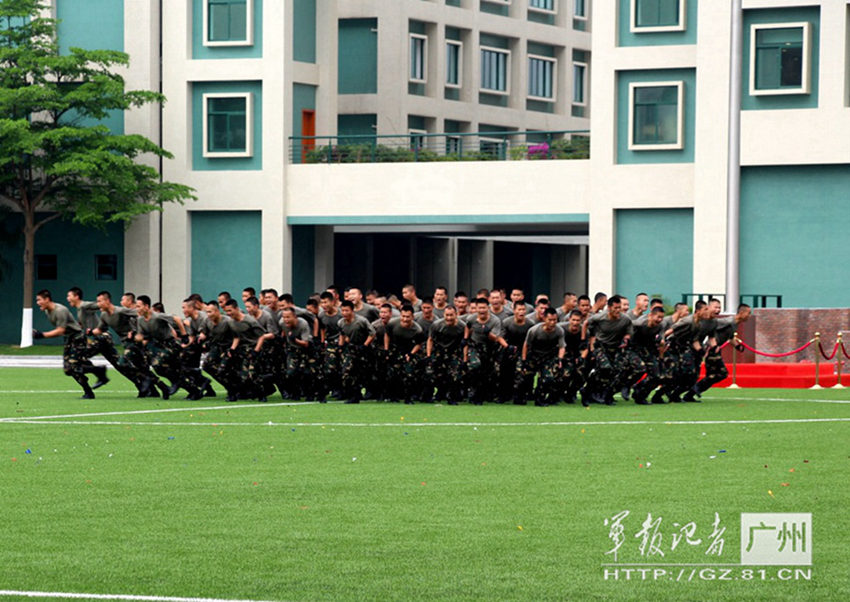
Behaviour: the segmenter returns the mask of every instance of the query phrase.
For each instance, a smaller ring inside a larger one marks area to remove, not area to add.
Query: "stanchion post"
[[[836,352],[837,362],[837,382],[834,388],[839,389],[845,388],[841,382],[843,362],[843,355],[841,346],[842,344],[842,332],[838,332],[837,337],[837,344],[838,348]]]
[[[815,384],[809,389],[823,389],[819,382],[820,364],[820,333],[816,331],[814,340],[816,347],[815,354]]]
[[[741,388],[736,384],[737,372],[737,346],[740,342],[740,339],[738,337],[738,332],[734,332],[732,342],[733,343],[732,348],[732,382],[728,388],[733,389]]]

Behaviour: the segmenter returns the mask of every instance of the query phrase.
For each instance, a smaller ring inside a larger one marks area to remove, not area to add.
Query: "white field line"
[[[24,591],[12,590],[0,590],[0,597],[11,596],[33,598],[76,599],[99,600],[122,600],[156,602],[262,602],[264,601],[209,598],[193,597],[178,597],[120,594],[105,594],[58,592]]]
[[[82,389],[78,388],[77,389],[63,390],[0,390],[0,395],[7,394],[53,394],[76,393],[81,393]],[[102,390],[97,393],[99,394],[122,394],[137,393],[137,390],[117,390],[112,389],[108,390]]]
[[[27,417],[24,419],[33,421],[40,420],[48,420],[64,418],[70,418],[104,416],[115,416],[146,414],[181,412],[193,412],[223,410],[229,410],[270,407],[289,406],[297,406],[317,404],[319,402],[311,401],[292,401],[288,402],[262,403],[231,405],[226,405],[203,407],[188,407],[164,408],[145,410],[132,410],[54,415]],[[17,417],[0,418],[0,423],[19,421]]]
[[[27,419],[5,420],[2,424],[26,424],[72,425],[131,426],[154,426],[177,427],[185,426],[204,427],[285,427],[289,428],[302,427],[334,427],[379,428],[392,427],[399,428],[428,427],[542,427],[650,425],[663,426],[694,425],[796,424],[803,423],[833,423],[850,422],[849,418],[758,419],[734,420],[649,421],[645,420],[623,421],[561,421],[539,422],[394,422],[387,423],[343,422],[161,422],[51,420],[37,420]]]

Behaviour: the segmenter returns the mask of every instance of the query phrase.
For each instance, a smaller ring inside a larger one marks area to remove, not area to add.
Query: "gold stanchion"
[[[816,370],[815,375],[815,384],[809,389],[823,389],[819,382],[820,368],[820,333],[816,331],[815,336],[815,343],[817,347],[815,351],[815,366]]]
[[[737,346],[740,341],[738,337],[738,333],[734,331],[732,341],[733,345],[732,350],[732,362],[733,366],[732,375],[732,382],[728,388],[733,389],[741,388],[736,384],[737,370]]]
[[[841,381],[843,362],[843,355],[841,347],[842,339],[842,332],[838,332],[837,337],[837,341],[838,349],[836,349],[837,365],[837,384],[832,388],[841,389],[845,388]]]

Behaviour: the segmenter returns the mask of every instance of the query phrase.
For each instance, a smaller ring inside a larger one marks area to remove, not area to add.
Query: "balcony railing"
[[[328,164],[347,163],[465,161],[586,159],[589,157],[589,131],[585,130],[570,131],[517,131],[438,133],[411,133],[400,135],[348,135],[326,136],[290,136],[290,162],[295,163],[324,163]]]

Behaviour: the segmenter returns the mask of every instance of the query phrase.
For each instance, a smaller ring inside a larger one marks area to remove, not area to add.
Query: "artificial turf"
[[[91,401],[79,400],[75,384],[58,369],[0,369],[0,477],[4,515],[0,553],[0,590],[13,590],[277,600],[448,599],[524,600],[573,599],[827,600],[850,599],[846,553],[850,523],[846,510],[850,492],[850,393],[838,390],[711,390],[703,403],[643,407],[620,401],[615,407],[468,405],[365,403],[360,405],[326,404],[224,403],[221,397],[196,402],[135,399],[128,382],[116,378]],[[741,512],[812,512],[812,566],[810,579],[779,580],[776,567],[697,567],[705,579],[676,580],[681,564],[739,563]],[[656,579],[621,570],[613,580],[610,529],[603,521],[629,509],[617,563],[669,563],[670,574]],[[660,519],[658,544],[665,556],[641,554],[638,533],[648,514]],[[671,550],[673,534],[695,521],[694,546],[683,539]],[[719,538],[710,537],[716,512],[726,530]],[[711,540],[725,541],[721,555],[705,554]]]

